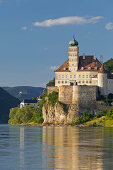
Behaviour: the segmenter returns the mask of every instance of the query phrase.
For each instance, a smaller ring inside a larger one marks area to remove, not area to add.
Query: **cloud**
[[[25,26],[24,25],[21,29],[25,31],[29,29]]]
[[[57,70],[59,66],[51,66],[49,69],[53,71]]]
[[[112,22],[108,22],[110,23],[106,24],[105,28],[108,30],[113,30],[113,23]]]
[[[37,22],[39,21],[33,23],[34,26],[39,27],[50,27],[58,25],[74,24],[76,25],[87,24],[94,24],[98,22],[99,22],[99,20],[103,18],[102,16],[90,17],[82,17],[76,16],[72,16],[70,17],[64,17],[56,19],[51,19],[45,20],[41,22]]]

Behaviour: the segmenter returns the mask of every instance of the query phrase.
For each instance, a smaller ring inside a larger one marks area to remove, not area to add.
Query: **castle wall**
[[[108,79],[108,83],[107,86],[108,84],[107,89],[107,94],[112,93],[113,95],[113,79]]]
[[[74,85],[76,86],[60,86],[59,89],[59,101],[66,104],[79,104],[79,106],[90,108],[91,106],[92,108],[96,106],[97,89],[97,87],[95,86],[78,86]]]
[[[108,83],[107,74],[103,73],[98,73],[98,84],[101,95],[107,96],[108,87]]]
[[[58,88],[55,86],[49,86],[48,85],[47,90],[48,95],[53,92],[53,91],[58,92]]]
[[[73,86],[59,86],[59,101],[66,104],[72,104],[73,88]]]

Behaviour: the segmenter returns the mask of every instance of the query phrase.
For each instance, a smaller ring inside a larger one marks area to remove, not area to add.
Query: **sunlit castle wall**
[[[98,84],[101,95],[107,96],[108,91],[107,88],[108,84],[107,75],[106,73],[98,73]]]
[[[96,105],[97,92],[97,88],[98,90],[97,86],[79,86],[75,85],[73,86],[59,86],[59,101],[66,104],[76,104],[78,105],[79,103],[79,106],[83,106],[87,108],[93,107],[92,108]]]

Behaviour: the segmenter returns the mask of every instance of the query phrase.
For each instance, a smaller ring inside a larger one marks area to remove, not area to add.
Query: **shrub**
[[[53,91],[53,92],[48,95],[48,99],[49,103],[53,106],[58,102],[58,92]]]
[[[85,112],[83,112],[80,117],[76,118],[73,122],[72,120],[72,125],[76,125],[84,123],[91,120],[94,116],[92,114],[88,113],[88,114]]]
[[[113,99],[113,94],[111,92],[108,96],[108,99]]]
[[[113,108],[111,109],[107,112],[106,117],[109,119],[113,119]]]
[[[55,86],[55,77],[54,79],[49,81],[46,85],[46,87],[49,86]]]
[[[40,123],[40,122],[42,123],[43,122],[42,113],[42,107],[41,105],[38,109],[38,107],[34,107],[30,105],[23,108],[21,108],[17,107],[19,108],[14,108],[10,110],[9,119],[10,117],[9,122],[9,123],[14,124],[25,124],[30,122],[33,121],[36,123]]]

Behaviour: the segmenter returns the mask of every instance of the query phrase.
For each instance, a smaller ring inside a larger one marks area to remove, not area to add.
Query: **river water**
[[[0,125],[0,170],[52,170],[56,169],[65,170],[113,170],[113,128],[91,127],[84,128],[68,127],[40,127],[22,126]]]

